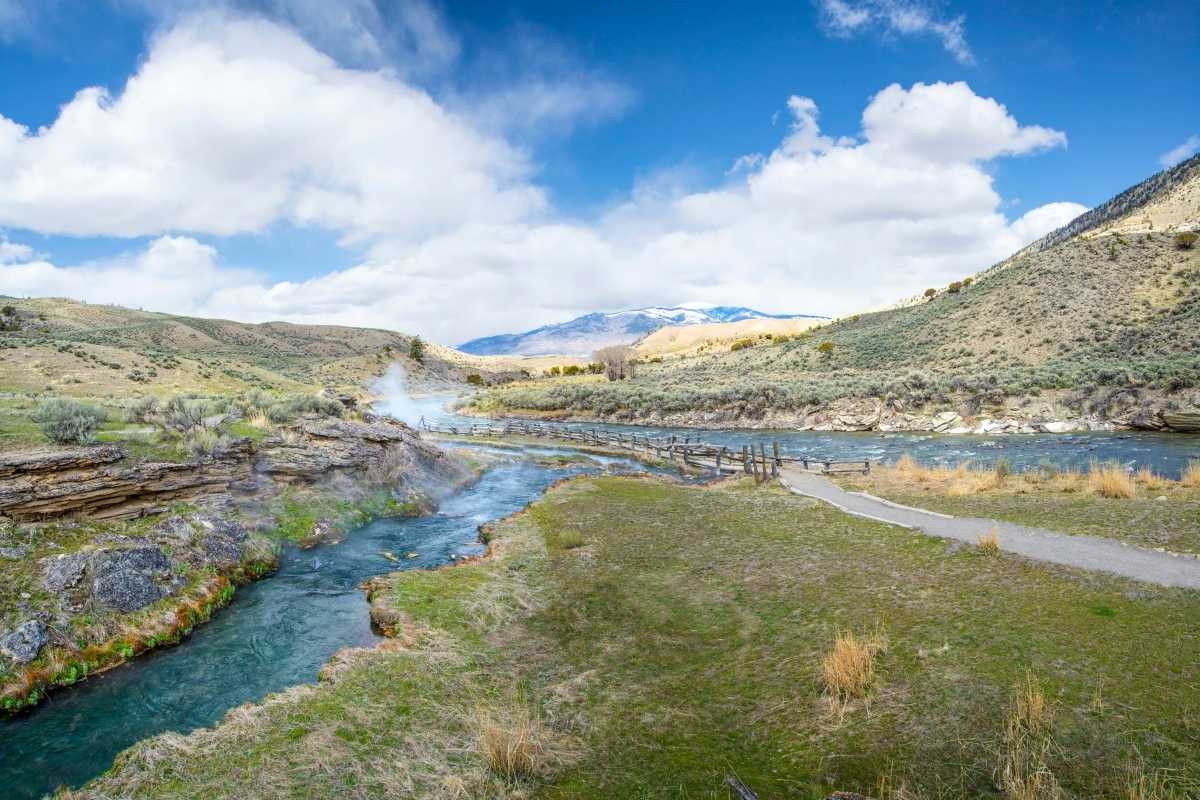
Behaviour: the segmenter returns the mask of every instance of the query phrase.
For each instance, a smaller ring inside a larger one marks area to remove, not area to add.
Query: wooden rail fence
[[[843,460],[785,455],[777,441],[771,442],[769,452],[766,444],[761,442],[732,446],[710,444],[690,436],[667,436],[657,437],[556,424],[516,421],[501,424],[477,423],[462,425],[432,424],[422,417],[418,426],[424,431],[447,435],[485,437],[518,435],[551,439],[600,447],[611,447],[655,456],[659,459],[703,469],[712,469],[718,473],[744,473],[752,476],[760,483],[778,476],[780,470],[787,464],[809,472],[824,474],[853,472],[870,473],[870,460]]]

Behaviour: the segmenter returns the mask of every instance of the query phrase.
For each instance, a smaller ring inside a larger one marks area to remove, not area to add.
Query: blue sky
[[[186,0],[89,2],[0,0],[0,112],[13,132],[9,165],[0,131],[0,178],[19,189],[0,205],[0,293],[72,293],[85,299],[242,318],[353,323],[415,330],[446,341],[548,322],[597,308],[699,301],[767,306],[763,310],[838,313],[871,307],[984,267],[1017,246],[1161,168],[1160,159],[1200,135],[1192,85],[1200,69],[1200,27],[1193,3],[932,3],[904,0],[672,4],[454,3],[287,0],[205,3]],[[289,104],[237,91],[257,74],[288,80]],[[214,87],[227,66],[232,88],[206,96],[195,69],[215,47]],[[141,72],[148,90],[125,98],[126,81]],[[76,92],[96,85],[108,97],[77,104]],[[297,140],[275,127],[319,132]],[[330,117],[350,109],[343,126],[329,127]],[[878,234],[868,253],[853,244]],[[872,107],[874,140],[863,122]],[[89,114],[62,114],[72,102]]]

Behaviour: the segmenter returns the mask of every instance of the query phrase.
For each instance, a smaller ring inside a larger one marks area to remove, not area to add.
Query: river
[[[1015,470],[1022,471],[1046,465],[1084,470],[1093,462],[1116,462],[1134,471],[1146,465],[1164,477],[1177,479],[1190,460],[1200,460],[1200,434],[1137,432],[1087,432],[1056,434],[1012,434],[990,435],[863,432],[859,433],[715,428],[707,429],[583,422],[567,424],[575,428],[658,436],[696,437],[706,442],[738,448],[743,444],[762,443],[770,450],[772,442],[779,442],[783,454],[819,459],[891,462],[906,454],[924,464],[956,465],[965,462],[988,466],[1003,457]],[[486,421],[448,411],[446,396],[423,398],[415,409],[431,422],[463,426]]]

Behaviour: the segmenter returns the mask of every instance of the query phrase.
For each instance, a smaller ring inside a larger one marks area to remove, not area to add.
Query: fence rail
[[[870,460],[840,460],[783,454],[778,441],[770,442],[770,450],[764,442],[732,446],[711,444],[690,436],[652,436],[608,431],[558,424],[550,425],[534,422],[514,421],[501,424],[475,423],[464,425],[432,424],[422,417],[419,426],[423,431],[447,435],[485,437],[518,435],[551,439],[601,447],[611,447],[655,456],[659,459],[694,467],[712,469],[719,473],[746,473],[761,482],[777,476],[784,465],[819,474],[848,473],[870,473]]]

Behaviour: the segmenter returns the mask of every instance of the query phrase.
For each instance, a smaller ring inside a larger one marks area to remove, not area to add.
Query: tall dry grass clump
[[[1197,796],[1191,792],[1200,788],[1194,785],[1187,787],[1177,785],[1172,779],[1171,771],[1160,769],[1148,773],[1139,753],[1135,749],[1129,765],[1126,796],[1127,800],[1188,800]]]
[[[1145,488],[1154,491],[1164,489],[1170,485],[1171,481],[1155,473],[1151,467],[1147,466],[1142,466],[1135,475],[1136,482]]]
[[[1185,487],[1194,488],[1200,488],[1200,460],[1191,460],[1181,475],[1180,484]]]
[[[1000,551],[998,533],[994,527],[988,533],[978,535],[977,540],[977,545],[980,551],[986,555],[993,556],[999,555]]]
[[[479,745],[490,769],[507,780],[514,780],[535,775],[539,768],[545,749],[542,739],[540,725],[525,707],[519,705],[502,717],[497,716],[494,712],[482,709],[477,712],[479,727]]]
[[[1109,463],[1101,464],[1094,461],[1090,466],[1088,477],[1088,487],[1091,492],[1107,498],[1133,498],[1136,493],[1136,487],[1132,476],[1117,463]]]
[[[855,699],[865,698],[875,679],[875,659],[877,654],[886,650],[886,640],[881,634],[860,637],[848,631],[837,635],[832,649],[823,656],[821,666],[822,683],[831,698],[843,704]]]
[[[1058,800],[1063,797],[1063,792],[1048,764],[1048,758],[1053,746],[1053,726],[1054,708],[1032,676],[1028,676],[1014,688],[1006,714],[999,763],[995,772],[996,786],[1008,800]]]

